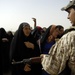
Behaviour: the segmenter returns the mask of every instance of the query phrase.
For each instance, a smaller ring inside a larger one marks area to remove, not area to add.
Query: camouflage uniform
[[[54,44],[50,50],[48,55],[44,55],[42,62],[43,69],[47,72],[52,75],[57,75],[63,71],[66,65],[67,60],[68,61],[68,65],[71,70],[72,74],[73,75],[75,75],[75,31],[70,31],[72,32],[69,32],[62,37],[59,41],[57,41],[55,45]],[[71,27],[71,28],[75,28],[75,27]]]

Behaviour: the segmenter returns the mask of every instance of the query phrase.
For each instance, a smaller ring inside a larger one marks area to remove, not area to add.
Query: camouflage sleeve
[[[74,51],[75,49],[74,47],[75,47],[75,44],[71,44],[74,43],[73,41],[75,40],[73,37],[73,34],[75,34],[75,32],[74,33],[72,32],[72,33],[65,34],[58,42],[57,41],[55,45],[52,46],[52,48],[50,49],[49,54],[44,56],[43,61],[42,61],[42,66],[43,66],[43,68],[46,72],[48,72],[49,74],[51,74],[51,75],[57,75],[60,73],[64,70],[67,60],[69,60],[69,64],[72,65],[74,64],[74,62],[71,62],[72,58],[70,55],[72,55],[70,53],[72,53],[72,54],[75,53]],[[70,67],[71,69],[74,69],[75,67],[73,68],[73,66]],[[72,52],[72,49],[74,48],[73,52]],[[70,60],[69,60],[69,57],[70,57]],[[75,56],[74,54],[73,56]],[[74,45],[72,46],[72,45]],[[75,59],[75,58],[74,58]],[[73,64],[72,63],[73,63]]]
[[[72,74],[73,75],[75,75],[75,32],[72,38],[71,36],[71,40],[73,40],[69,43],[71,44],[69,55],[70,55],[69,58],[69,66],[71,70]]]

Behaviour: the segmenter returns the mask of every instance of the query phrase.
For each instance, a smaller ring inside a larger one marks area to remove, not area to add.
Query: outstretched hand
[[[32,18],[34,22],[36,22],[36,18]]]
[[[44,54],[42,54],[40,55],[41,59],[41,63],[44,57]]]

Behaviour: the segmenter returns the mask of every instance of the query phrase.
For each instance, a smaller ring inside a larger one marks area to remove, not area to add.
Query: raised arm
[[[32,18],[34,22],[34,29],[36,26],[36,18]]]

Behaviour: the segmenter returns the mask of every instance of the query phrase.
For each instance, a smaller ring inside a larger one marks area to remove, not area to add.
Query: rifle
[[[41,63],[41,57],[31,57],[33,58],[24,59],[21,61],[16,61],[18,62],[14,61],[10,64],[14,64],[12,65],[16,64],[20,64],[33,63]]]

